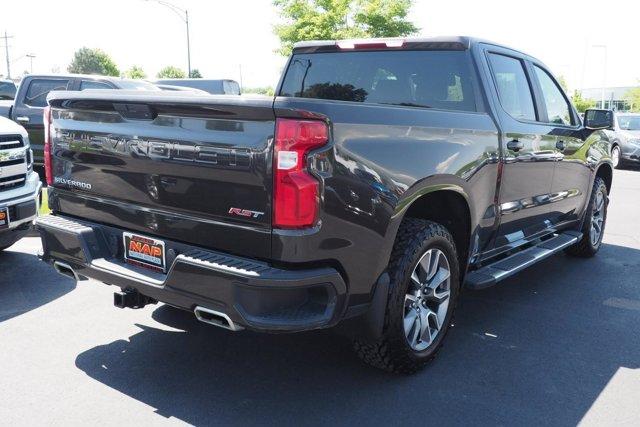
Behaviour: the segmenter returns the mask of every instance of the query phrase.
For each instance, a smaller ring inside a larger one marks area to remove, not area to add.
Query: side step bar
[[[465,285],[468,288],[477,290],[490,287],[532,265],[578,242],[582,237],[582,233],[574,231],[567,231],[526,249],[467,274]]]

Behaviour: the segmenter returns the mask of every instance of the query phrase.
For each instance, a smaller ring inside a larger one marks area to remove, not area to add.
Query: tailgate
[[[271,201],[272,189],[270,145],[274,134],[275,122],[271,99],[251,99],[236,97],[132,94],[121,91],[98,91],[91,93],[53,93],[50,97],[53,122],[53,173],[55,190],[51,192],[52,209],[61,213],[112,225],[162,239],[174,240],[241,255],[265,258],[270,257],[271,235]]]

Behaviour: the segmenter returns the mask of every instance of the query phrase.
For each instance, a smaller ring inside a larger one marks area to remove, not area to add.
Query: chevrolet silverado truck
[[[43,259],[63,274],[77,279],[90,278],[121,288],[114,295],[115,306],[136,308],[159,301],[194,313],[198,320],[234,331],[292,332],[337,326],[353,337],[356,351],[367,363],[394,372],[414,372],[435,356],[449,329],[462,288],[485,289],[556,253],[587,257],[595,255],[602,243],[613,170],[606,130],[612,127],[611,111],[588,110],[583,122],[547,67],[536,58],[500,45],[464,37],[447,38],[354,40],[297,43],[273,98],[259,98],[114,91],[54,92],[49,95],[46,123],[45,161],[52,215],[36,220],[43,244]]]
[[[0,117],[0,252],[12,245],[31,231],[33,221],[38,213],[41,184],[38,174],[33,171],[33,155],[30,148],[28,135],[24,128],[8,119]]]

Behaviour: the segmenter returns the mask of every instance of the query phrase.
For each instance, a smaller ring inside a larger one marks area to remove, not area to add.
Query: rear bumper
[[[169,269],[166,275],[124,263],[123,258],[122,229],[77,220],[61,216],[48,215],[37,219],[36,226],[41,235],[43,246],[43,260],[52,263],[63,263],[77,274],[125,289],[133,289],[146,296],[192,312],[198,306],[225,314],[236,324],[246,328],[265,331],[298,331],[328,327],[337,324],[344,311],[347,293],[344,281],[336,270],[328,267],[299,270],[278,269],[262,262],[229,255],[175,242],[165,241]]]

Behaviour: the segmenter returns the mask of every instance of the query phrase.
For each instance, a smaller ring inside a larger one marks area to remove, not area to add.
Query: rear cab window
[[[69,83],[69,79],[33,79],[29,84],[26,95],[25,94],[24,104],[31,107],[44,107],[47,105],[46,98],[50,91],[61,90],[66,90]]]
[[[465,111],[477,111],[475,96],[475,85],[470,56],[467,51],[423,50],[404,50],[392,51],[383,50],[379,51],[361,51],[293,54],[280,91],[280,96],[308,98],[366,103]]]

